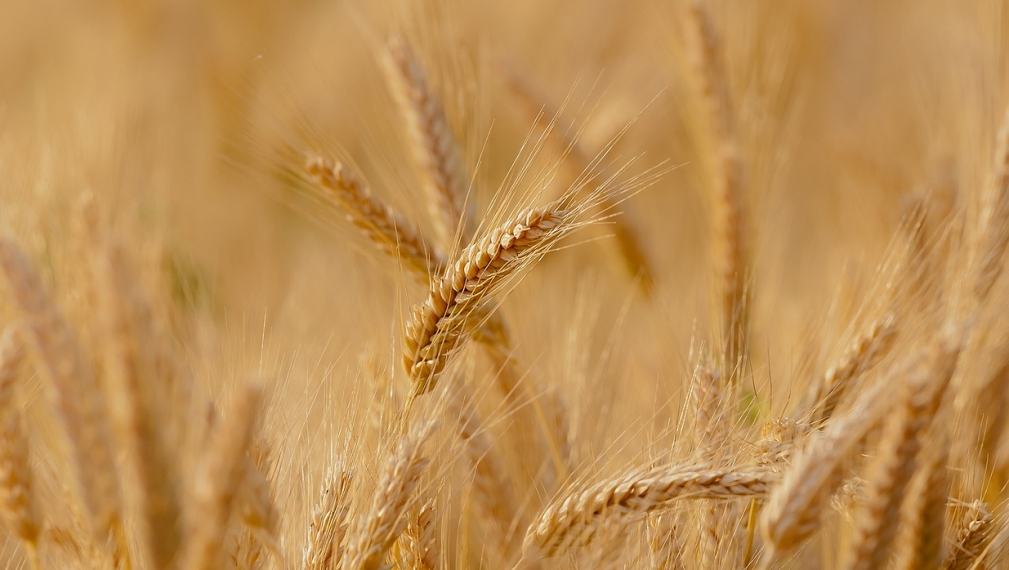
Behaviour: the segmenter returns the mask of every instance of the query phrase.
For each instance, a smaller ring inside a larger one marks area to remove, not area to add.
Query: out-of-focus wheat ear
[[[813,384],[812,389],[808,392],[800,410],[809,416],[809,422],[813,424],[821,424],[830,418],[847,390],[865,370],[869,369],[887,355],[892,346],[896,330],[896,318],[891,314],[873,322],[826,372],[821,380]]]
[[[727,370],[734,370],[746,349],[748,331],[747,264],[745,214],[745,185],[740,145],[734,121],[722,48],[707,2],[703,0],[690,0],[687,10],[686,31],[690,60],[701,101],[705,108],[715,158],[713,186],[713,249],[720,296],[718,305],[720,313],[726,364]]]
[[[91,520],[91,525],[99,544],[105,544],[111,534],[114,538],[114,549],[120,556],[129,556],[125,544],[121,543],[121,513],[121,501],[105,404],[92,367],[83,354],[74,333],[50,295],[34,265],[10,238],[0,238],[0,271],[8,284],[12,299],[24,320],[23,331],[28,344],[37,355],[44,375],[48,381],[47,392],[51,403],[61,420],[72,451],[80,495]]]
[[[879,446],[878,457],[867,477],[865,502],[857,515],[854,541],[845,568],[853,570],[868,570],[882,567],[888,559],[890,547],[899,526],[901,505],[908,484],[915,470],[922,439],[940,407],[959,358],[958,348],[941,345],[932,348],[904,380],[896,406],[886,424]]]
[[[962,570],[987,568],[988,565],[978,560],[993,538],[993,526],[994,518],[982,501],[976,501],[968,505],[961,518],[954,527],[953,542],[950,546],[949,552],[942,565],[942,570]]]
[[[375,197],[357,174],[344,164],[319,156],[308,158],[305,168],[319,187],[344,210],[350,223],[356,227],[383,252],[402,262],[416,280],[427,285],[431,277],[438,273],[444,262],[433,246],[426,243],[421,233],[392,207]]]
[[[458,144],[446,117],[440,98],[430,87],[421,63],[403,37],[393,36],[388,43],[387,49],[381,58],[388,82],[409,132],[413,155],[422,174],[429,214],[438,235],[440,246],[450,250],[456,241],[457,228],[461,228],[461,238],[467,240],[472,234],[471,223],[465,211],[466,193],[469,185]]]
[[[383,557],[396,541],[407,524],[406,514],[414,498],[414,493],[429,461],[422,453],[422,445],[434,429],[433,424],[413,426],[409,433],[400,438],[396,450],[388,462],[380,479],[372,502],[368,510],[355,519],[348,532],[348,546],[345,556],[343,570],[374,570],[382,567]]]
[[[904,503],[901,508],[900,523],[896,546],[896,570],[934,569],[939,568],[943,560],[943,547],[945,527],[946,505],[949,497],[950,481],[947,471],[950,443],[947,424],[939,418],[935,420],[923,440],[926,444],[918,451],[917,469],[909,485]]]
[[[722,374],[703,357],[695,368],[690,388],[690,395],[694,431],[698,451],[703,461],[712,461],[724,447],[728,426],[732,425],[734,418],[725,417],[726,405],[730,399],[728,395],[729,387]]]
[[[22,346],[14,328],[6,328],[0,338],[0,511],[9,529],[21,540],[33,569],[38,569],[37,550],[41,525],[33,495],[32,471],[30,466],[29,447],[21,413],[18,407],[15,388],[18,372],[24,356]]]
[[[237,508],[238,496],[246,474],[246,459],[255,431],[261,403],[263,387],[256,382],[241,388],[221,426],[213,435],[205,454],[194,484],[192,505],[189,511],[192,518],[187,530],[181,568],[196,570],[208,570],[219,567],[223,560],[223,543],[229,529],[229,522]]]
[[[434,500],[429,500],[412,515],[400,539],[404,561],[403,568],[413,570],[436,570],[440,567],[441,554],[438,539],[438,530],[436,518],[436,508]]]
[[[763,470],[747,471],[732,469],[711,469],[706,466],[671,466],[643,471],[638,470],[598,483],[580,491],[569,491],[554,500],[530,527],[525,538],[524,549],[527,555],[558,556],[591,542],[596,531],[596,525],[606,516],[639,518],[648,513],[670,508],[680,499],[722,499],[744,497],[765,496],[777,479],[777,474]]]
[[[329,570],[341,567],[343,555],[343,538],[346,532],[349,509],[348,493],[353,479],[352,473],[337,466],[327,473],[322,486],[319,500],[316,504],[309,524],[307,540],[303,556],[303,570]]]
[[[512,546],[508,532],[516,522],[518,514],[512,482],[491,439],[486,432],[482,421],[477,412],[466,399],[465,390],[453,390],[447,411],[453,417],[458,418],[458,432],[464,446],[464,453],[473,468],[472,493],[472,502],[475,506],[479,517],[491,532],[489,538],[501,540],[498,544],[490,545],[491,550],[495,550],[503,557],[507,556]]]
[[[576,177],[595,172],[598,179],[605,180],[610,179],[613,173],[597,160],[601,153],[595,159],[571,125],[567,124],[556,108],[550,105],[544,96],[538,93],[529,80],[510,65],[502,64],[498,67],[510,92],[525,114],[528,121],[545,129],[548,139],[571,167],[572,175]],[[642,239],[626,206],[606,197],[600,204],[600,209],[607,212],[623,212],[609,221],[609,227],[612,231],[617,251],[628,274],[637,280],[640,288],[646,295],[654,290],[655,272]]]
[[[505,284],[508,278],[522,268],[535,262],[576,225],[575,220],[581,212],[567,197],[542,207],[527,209],[466,247],[443,275],[432,282],[427,301],[414,307],[405,328],[403,361],[405,369],[414,383],[413,396],[419,396],[433,389],[449,358],[468,336],[472,318],[487,297]]]
[[[128,273],[120,246],[114,243],[105,247],[95,244],[94,271],[102,323],[107,340],[106,377],[109,408],[115,433],[127,460],[137,474],[143,541],[148,564],[157,569],[167,568],[177,554],[182,539],[180,502],[178,490],[177,458],[164,438],[163,410],[157,409],[156,400],[147,382],[157,382],[150,356],[155,349],[148,344],[154,341],[149,309]]]
[[[1004,221],[1009,218],[1009,108],[997,134],[991,173],[982,198],[982,207],[978,238],[976,243],[973,262],[975,267],[974,296],[978,305],[983,304],[987,298],[993,285],[1002,273],[1005,253],[1009,242],[1009,230]]]
[[[242,521],[258,541],[263,544],[278,561],[283,560],[278,544],[278,531],[280,516],[274,503],[270,482],[266,475],[270,461],[267,449],[255,445],[254,451],[245,461],[245,471],[240,499]]]
[[[760,525],[766,543],[761,567],[769,568],[776,558],[802,543],[819,529],[821,515],[830,497],[843,481],[842,465],[855,448],[880,421],[885,412],[890,383],[908,368],[905,364],[865,387],[847,414],[833,418],[823,430],[811,433],[801,450],[793,455],[791,468],[785,471],[780,483],[773,489],[761,514]]]

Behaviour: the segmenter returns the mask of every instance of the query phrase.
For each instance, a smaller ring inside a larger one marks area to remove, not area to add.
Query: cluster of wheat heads
[[[988,179],[954,207],[926,197],[908,207],[868,300],[839,340],[819,349],[827,363],[813,374],[799,366],[784,408],[767,405],[778,378],[762,385],[753,369],[765,349],[755,308],[778,291],[757,288],[758,198],[739,93],[730,86],[725,40],[706,1],[690,0],[676,16],[688,103],[697,109],[697,147],[704,154],[707,221],[712,318],[694,326],[695,350],[681,356],[691,373],[668,381],[682,389],[682,410],[661,407],[660,435],[629,429],[597,444],[595,418],[613,392],[649,396],[650,379],[631,354],[619,362],[627,385],[605,386],[591,381],[607,346],[578,335],[594,316],[558,310],[542,290],[520,298],[533,306],[524,322],[507,309],[524,284],[541,272],[584,306],[638,304],[660,314],[668,286],[658,265],[663,246],[646,233],[628,197],[641,189],[667,187],[669,170],[639,170],[614,158],[616,143],[593,147],[514,64],[490,66],[508,104],[533,128],[496,194],[468,158],[430,54],[411,34],[391,36],[375,53],[407,151],[395,160],[409,165],[410,197],[420,208],[399,204],[347,153],[327,153],[307,143],[282,155],[284,182],[342,216],[375,255],[359,272],[394,281],[407,307],[382,308],[349,334],[389,330],[353,372],[343,360],[303,374],[316,383],[345,373],[335,395],[313,386],[302,401],[291,395],[298,366],[281,361],[280,376],[214,384],[221,365],[200,350],[228,352],[209,329],[199,329],[149,281],[151,269],[88,201],[72,216],[80,222],[77,265],[65,264],[31,236],[0,239],[0,512],[10,540],[0,559],[12,568],[286,569],[599,568],[1005,568],[1005,486],[1009,480],[1005,394],[1009,357],[1003,324],[1003,262],[1009,240],[1009,115],[976,166]],[[543,266],[585,250],[592,264],[616,266],[624,298],[595,297],[580,274]],[[572,322],[567,356],[532,351],[530,329],[555,331]],[[335,284],[327,300],[341,306],[355,303]],[[337,410],[323,421],[303,406]],[[558,380],[558,373],[588,377],[582,384]],[[575,243],[580,236],[605,234],[609,239]],[[671,311],[663,320],[690,319]]]

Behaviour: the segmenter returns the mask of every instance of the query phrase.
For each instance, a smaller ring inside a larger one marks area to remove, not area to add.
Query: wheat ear
[[[563,236],[573,230],[581,208],[570,205],[570,199],[566,197],[546,206],[526,210],[465,248],[444,273],[432,283],[428,298],[422,305],[415,305],[405,330],[403,364],[414,383],[414,395],[424,394],[432,389],[450,357],[472,328],[471,318],[480,308],[485,299],[504,285],[507,279],[521,268],[533,263],[544,254]]]
[[[743,471],[732,469],[711,469],[705,466],[685,467],[674,466],[643,471],[635,471],[601,482],[583,490],[563,495],[548,506],[528,530],[524,546],[527,552],[548,556],[565,554],[575,547],[589,543],[596,532],[596,527],[604,516],[641,516],[650,512],[670,508],[678,499],[723,499],[766,495],[776,478],[776,474],[766,471]]]
[[[18,372],[24,357],[23,349],[14,328],[6,328],[0,341],[0,443],[0,511],[7,525],[22,542],[34,569],[38,569],[37,548],[41,524],[33,497],[33,487],[28,442],[21,414],[15,396],[15,384]]]
[[[435,502],[431,500],[423,505],[409,521],[400,540],[404,545],[403,551],[405,562],[405,568],[412,570],[435,570],[439,568],[441,556],[437,532]]]
[[[867,479],[866,489],[867,497],[862,510],[856,518],[856,534],[847,568],[854,570],[868,570],[882,567],[886,560],[898,527],[900,507],[908,484],[914,472],[923,436],[938,410],[957,364],[959,353],[958,349],[941,346],[932,349],[911,372],[904,383],[899,407],[887,422],[879,449],[879,458]]]
[[[846,391],[863,372],[878,363],[890,350],[896,330],[896,319],[891,314],[883,318],[873,322],[867,331],[860,335],[835,364],[828,368],[821,381],[814,384],[813,389],[807,394],[805,402],[801,409],[809,411],[810,423],[821,424],[829,419],[842,399]]]
[[[222,560],[222,547],[228,528],[228,524],[237,506],[239,492],[243,485],[247,466],[246,459],[255,431],[259,408],[262,400],[262,386],[251,384],[241,390],[223,424],[216,432],[206,451],[193,493],[193,520],[187,535],[182,567],[194,570],[208,570],[219,567]]]
[[[422,454],[422,445],[433,430],[432,423],[425,426],[414,426],[409,433],[401,438],[380,479],[377,490],[369,510],[356,520],[349,532],[344,570],[374,570],[382,567],[383,557],[396,541],[407,524],[406,513],[414,497],[414,493],[429,462]]]
[[[164,440],[164,434],[158,422],[162,415],[156,407],[148,382],[157,382],[155,366],[148,358],[154,337],[150,322],[150,310],[128,275],[119,245],[112,245],[96,254],[94,266],[104,327],[108,336],[107,375],[110,413],[115,423],[115,431],[128,460],[138,476],[138,492],[143,524],[144,546],[152,568],[167,568],[176,554],[182,539],[179,499],[177,489],[176,458]]]
[[[470,235],[468,216],[465,215],[465,196],[468,185],[458,145],[447,120],[439,97],[429,87],[423,67],[404,38],[395,36],[390,39],[383,61],[387,79],[409,130],[414,157],[422,173],[429,213],[441,245],[447,249],[455,243],[456,229],[461,223],[463,239]]]
[[[33,264],[13,241],[3,237],[0,241],[0,269],[7,281],[14,301],[25,321],[23,330],[28,343],[37,355],[45,377],[49,380],[47,392],[54,408],[61,418],[65,432],[70,442],[82,498],[98,540],[103,545],[111,533],[115,536],[117,554],[126,554],[120,528],[121,502],[105,406],[93,369],[83,355],[73,331],[50,296]]]
[[[969,505],[955,528],[954,541],[947,556],[942,565],[942,570],[966,570],[974,568],[986,568],[979,558],[988,546],[993,537],[992,529],[994,518],[984,504],[978,500]]]
[[[917,469],[910,482],[900,516],[900,528],[895,549],[896,553],[896,570],[912,570],[920,568],[937,568],[942,564],[946,509],[950,487],[950,480],[947,472],[950,442],[947,424],[937,418],[922,441],[929,442],[918,451]]]
[[[421,233],[397,212],[374,196],[362,180],[347,165],[321,157],[313,157],[308,160],[305,167],[314,180],[345,212],[349,221],[382,251],[405,263],[414,278],[426,284],[433,269],[442,266],[442,260],[426,244]]]
[[[715,266],[721,289],[719,305],[726,364],[730,370],[734,369],[746,348],[748,325],[748,304],[746,298],[747,254],[745,250],[744,177],[740,146],[734,122],[721,45],[707,3],[703,0],[691,0],[687,12],[687,36],[693,70],[707,115],[707,120],[715,148],[715,169],[713,198]]]
[[[353,478],[352,473],[341,469],[337,466],[326,475],[322,486],[319,500],[316,504],[310,521],[302,566],[306,570],[327,570],[340,567],[343,555],[343,538],[346,532],[347,518],[349,512],[348,495]]]

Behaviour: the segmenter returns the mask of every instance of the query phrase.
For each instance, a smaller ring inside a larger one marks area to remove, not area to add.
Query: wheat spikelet
[[[765,495],[776,479],[776,475],[766,471],[741,471],[733,469],[711,469],[705,466],[687,467],[676,466],[643,471],[635,471],[594,485],[584,490],[564,495],[550,504],[530,527],[526,536],[524,547],[527,552],[536,552],[545,556],[555,556],[563,554],[575,547],[590,542],[595,532],[595,525],[605,516],[639,516],[669,507],[678,499],[722,499]]]
[[[715,265],[721,294],[719,305],[726,365],[732,371],[746,348],[749,309],[746,297],[747,261],[744,204],[745,183],[739,141],[735,129],[727,79],[725,73],[721,43],[714,26],[707,3],[703,0],[691,0],[687,12],[687,37],[692,66],[707,115],[707,120],[715,148],[715,172],[713,192]]]
[[[30,463],[28,441],[17,404],[14,386],[24,353],[14,328],[6,328],[0,341],[0,511],[9,529],[22,541],[34,568],[38,568],[36,554],[41,524],[33,498],[32,473]]]
[[[694,434],[702,461],[711,461],[714,455],[720,451],[725,451],[724,445],[727,434],[726,423],[732,420],[725,417],[725,407],[729,398],[727,394],[729,387],[723,379],[721,374],[703,361],[696,367],[692,380],[690,393],[694,418]]]
[[[889,548],[896,534],[901,504],[908,484],[914,471],[922,437],[935,416],[956,366],[959,351],[943,347],[935,347],[911,372],[904,383],[898,408],[887,423],[879,449],[879,458],[867,480],[866,491],[867,497],[862,510],[857,517],[856,535],[852,549],[852,556],[845,567],[850,569],[867,570],[881,567],[886,561]]]
[[[194,570],[207,570],[219,567],[223,554],[223,545],[229,522],[237,505],[237,500],[246,472],[246,456],[253,438],[262,396],[262,388],[257,385],[248,385],[239,393],[225,422],[216,432],[206,451],[203,464],[193,491],[193,513],[195,517],[187,533],[181,567]]]
[[[410,434],[402,437],[383,473],[369,510],[358,518],[349,530],[348,541],[344,570],[374,570],[381,567],[383,557],[396,541],[407,524],[405,515],[413,498],[413,494],[428,463],[428,459],[421,454],[421,447],[433,429],[433,424],[413,428]]]
[[[404,262],[413,277],[425,284],[443,263],[438,255],[427,246],[420,232],[389,206],[373,196],[360,178],[344,164],[321,157],[313,157],[308,160],[305,167],[316,183],[328,193],[344,210],[351,224],[356,227],[383,252]]]
[[[910,482],[900,516],[901,524],[895,549],[897,554],[895,569],[900,570],[911,570],[921,568],[938,568],[943,561],[943,544],[946,509],[950,485],[947,469],[949,454],[949,434],[944,422],[937,417],[923,441],[929,443],[920,449],[916,462],[918,467]]]
[[[858,337],[855,341],[833,366],[828,369],[821,381],[814,384],[801,409],[810,410],[810,423],[822,423],[829,419],[840,402],[845,392],[861,373],[875,365],[890,351],[896,328],[896,319],[892,316],[887,316],[872,323],[868,330]]]
[[[348,495],[353,478],[351,473],[341,469],[337,466],[327,474],[322,486],[320,499],[316,504],[310,521],[306,545],[304,549],[302,567],[306,570],[328,570],[337,568],[341,565],[343,550],[343,537],[346,531],[346,521],[349,510]]]
[[[988,566],[978,559],[987,547],[992,538],[993,517],[983,502],[975,501],[969,505],[955,528],[954,541],[942,566],[942,570],[957,570],[982,569]]]
[[[47,292],[36,269],[14,242],[5,238],[0,240],[0,269],[7,281],[14,301],[25,320],[23,330],[49,381],[48,394],[54,409],[58,412],[70,443],[83,503],[91,517],[92,527],[100,543],[104,544],[111,532],[120,527],[120,497],[104,403],[93,370],[84,357],[72,330]],[[115,547],[120,554],[125,554],[125,547],[119,540],[120,536],[117,531]]]
[[[468,185],[457,143],[446,118],[440,99],[428,86],[426,75],[418,59],[403,38],[394,36],[389,41],[387,51],[381,59],[385,63],[386,77],[410,132],[414,157],[422,173],[429,213],[441,245],[448,248],[455,242],[456,228],[462,225],[462,236],[465,240],[470,234],[468,218],[465,214],[465,198]]]
[[[528,209],[465,248],[454,263],[447,268],[445,274],[432,283],[428,299],[422,304],[414,307],[404,335],[404,367],[414,382],[414,394],[419,395],[431,391],[449,358],[465,336],[468,321],[486,297],[502,286],[507,278],[521,267],[533,262],[573,228],[573,220],[579,212],[579,207],[571,207],[566,197],[543,207]]]
[[[138,476],[140,509],[143,517],[145,551],[153,568],[169,567],[182,540],[180,509],[176,478],[175,455],[165,440],[163,424],[159,421],[164,414],[158,409],[149,384],[159,380],[154,364],[148,360],[155,340],[151,330],[149,309],[127,273],[120,247],[116,244],[96,254],[94,269],[96,281],[99,285],[97,295],[102,308],[103,324],[108,337],[107,376],[110,412],[121,447]]]

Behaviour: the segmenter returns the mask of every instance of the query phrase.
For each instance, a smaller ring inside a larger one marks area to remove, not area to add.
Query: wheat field
[[[365,0],[88,2],[5,0],[0,21],[0,428],[0,562],[12,569],[617,569],[1009,569],[1009,276],[1002,273],[1009,241],[1009,4],[1003,0],[626,0]]]

